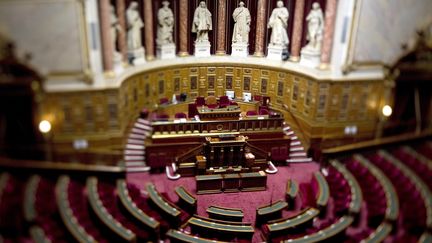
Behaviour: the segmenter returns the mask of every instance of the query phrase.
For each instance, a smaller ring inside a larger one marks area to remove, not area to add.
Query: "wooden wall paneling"
[[[224,67],[217,67],[216,70],[216,88],[215,92],[216,96],[220,97],[221,96],[225,95],[225,87],[224,89],[225,82],[226,68]]]

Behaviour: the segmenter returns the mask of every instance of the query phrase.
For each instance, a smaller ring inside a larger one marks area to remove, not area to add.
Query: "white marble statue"
[[[192,31],[193,33],[197,33],[197,37],[196,42],[208,42],[208,32],[213,29],[212,28],[212,17],[211,12],[207,9],[205,1],[201,1],[199,5],[196,9],[194,13]]]
[[[232,43],[243,43],[247,44],[248,43],[250,27],[251,17],[249,10],[245,7],[244,8],[245,3],[241,1],[238,7],[234,10],[233,15],[234,23],[235,21],[232,39]]]
[[[158,20],[157,39],[156,41],[159,46],[161,46],[165,44],[172,44],[173,42],[173,34],[174,20],[174,16],[172,11],[169,7],[169,2],[167,1],[163,1],[162,3],[163,7],[161,7],[158,11],[158,16],[157,14]]]
[[[289,44],[289,41],[287,31],[287,27],[289,14],[288,9],[284,6],[283,1],[278,1],[277,3],[277,7],[273,10],[269,20],[268,23],[268,28],[272,29],[270,40],[270,45],[285,47]]]
[[[140,16],[138,9],[138,3],[134,1],[132,2],[131,2],[126,12],[127,24],[128,28],[127,37],[127,42],[128,50],[134,50],[142,48],[142,37],[141,30],[144,26],[144,24]]]
[[[115,12],[115,8],[111,5],[110,6],[111,16],[110,21],[111,19],[110,28],[111,38],[113,45],[113,52],[115,56],[120,54],[118,52],[116,49],[116,45],[118,36],[117,34],[122,31],[122,30]]]
[[[307,37],[308,42],[307,44],[304,48],[312,50],[315,50],[320,51],[321,49],[321,45],[323,36],[324,24],[324,19],[322,9],[321,10],[320,5],[318,2],[314,2],[311,10],[307,16],[306,18],[307,24]]]

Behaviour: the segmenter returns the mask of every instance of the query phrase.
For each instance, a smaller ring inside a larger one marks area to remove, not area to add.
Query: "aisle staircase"
[[[286,161],[288,162],[286,163],[297,163],[312,162],[312,158],[308,157],[304,147],[298,137],[295,133],[291,128],[291,127],[286,125],[283,129],[284,134],[290,137],[291,139],[289,157]]]
[[[132,128],[126,143],[124,153],[124,159],[127,173],[134,172],[142,172],[149,171],[150,167],[146,165],[145,158],[145,139],[149,136],[151,136],[152,131],[151,122],[144,119],[138,118],[134,124]]]

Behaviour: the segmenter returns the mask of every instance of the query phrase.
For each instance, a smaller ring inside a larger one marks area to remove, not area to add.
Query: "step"
[[[147,131],[151,131],[152,129],[152,127],[150,126],[138,123],[135,123],[134,126],[135,128],[139,128],[139,129]]]
[[[145,125],[151,126],[151,122],[148,120],[140,118],[139,119],[138,117],[137,122],[142,124]]]
[[[130,133],[129,136],[129,138],[136,139],[145,140],[147,137],[147,135],[134,133]]]
[[[145,130],[143,130],[139,128],[134,127],[133,129],[132,127],[131,133],[141,134],[142,135],[149,136],[150,134],[150,132]]]
[[[294,131],[290,130],[291,131],[285,132],[285,135],[289,135],[289,136],[294,134]]]
[[[127,162],[124,164],[128,167],[141,166],[146,166],[146,163],[143,161],[136,161],[132,162]]]
[[[127,139],[127,144],[139,145],[143,145],[144,144],[144,140],[132,139],[128,138],[130,139]]]
[[[298,140],[298,136],[294,136],[290,137],[291,139],[292,140]]]
[[[124,153],[126,155],[145,155],[145,150],[125,150]]]
[[[295,158],[291,159],[287,159],[286,162],[291,163],[297,163],[308,162],[312,162],[312,158]]]
[[[145,160],[145,156],[137,155],[125,155],[124,158],[125,161],[137,161],[141,160],[143,161]]]
[[[283,131],[289,131],[291,128],[288,126],[287,126],[283,128]]]
[[[143,150],[145,149],[145,146],[143,145],[131,144],[127,143],[129,144],[126,144],[126,149],[130,149]]]
[[[290,152],[299,151],[304,151],[304,147],[302,146],[294,146],[296,147],[291,147],[290,150]]]
[[[296,157],[305,157],[307,156],[306,152],[293,152],[295,153],[290,153],[290,155],[289,155],[291,158]]]
[[[140,166],[138,167],[126,167],[126,172],[129,173],[135,173],[146,172],[150,171],[150,167],[146,166]]]
[[[301,142],[297,140],[298,141],[292,141],[290,144],[290,146],[301,145]]]

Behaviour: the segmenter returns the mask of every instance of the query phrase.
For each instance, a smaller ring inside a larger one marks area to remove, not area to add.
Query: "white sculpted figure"
[[[127,38],[128,49],[133,51],[142,47],[142,39],[141,30],[144,26],[144,24],[140,16],[138,9],[138,3],[134,1],[132,2],[131,2],[126,12],[127,24],[128,27]]]
[[[167,1],[163,1],[162,3],[163,7],[159,9],[158,14],[158,22],[157,39],[157,43],[158,45],[169,44],[173,43],[173,38],[174,16],[172,11],[169,7],[169,2]]]
[[[283,1],[278,1],[277,3],[277,7],[273,10],[268,23],[268,28],[272,28],[272,31],[270,39],[270,44],[273,45],[279,46],[286,47],[289,43],[288,35],[286,30],[288,21],[289,13],[286,7],[284,7]]]
[[[118,37],[117,32],[121,32],[122,30],[115,12],[114,6],[110,5],[111,15],[111,23],[110,28],[111,36],[113,44],[113,49],[114,55],[117,55],[118,53],[116,49],[117,35]]]
[[[250,27],[251,18],[250,13],[248,9],[244,7],[245,3],[241,1],[239,4],[239,7],[236,8],[233,13],[233,18],[235,23],[233,33],[232,42],[235,43],[248,43]]]
[[[323,39],[324,19],[322,10],[320,7],[319,3],[315,2],[314,2],[311,10],[306,18],[308,28],[307,37],[308,43],[305,47],[305,48],[319,51],[321,49],[322,37]]]
[[[213,29],[212,28],[212,16],[210,12],[206,7],[206,3],[202,0],[199,5],[196,9],[194,13],[193,23],[192,30],[193,33],[197,33],[197,37],[196,42],[207,42],[208,40],[208,32]]]

